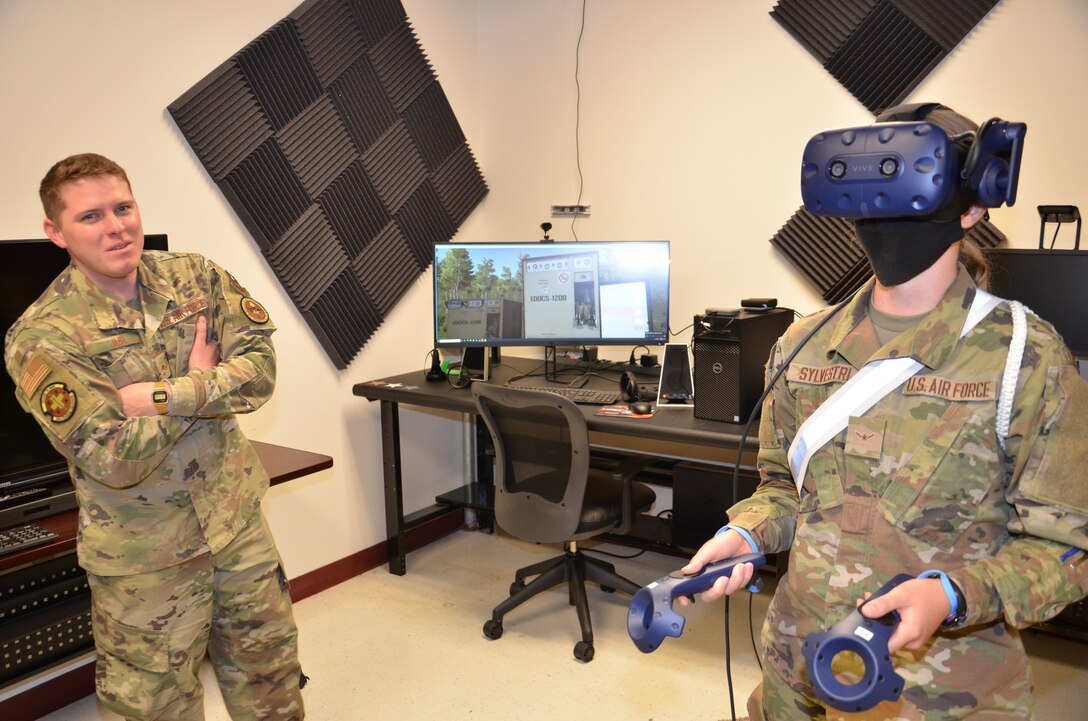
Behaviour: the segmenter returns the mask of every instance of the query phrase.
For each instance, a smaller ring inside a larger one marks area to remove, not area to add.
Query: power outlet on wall
[[[590,204],[565,204],[563,205],[552,205],[551,210],[552,216],[589,216],[590,212]]]

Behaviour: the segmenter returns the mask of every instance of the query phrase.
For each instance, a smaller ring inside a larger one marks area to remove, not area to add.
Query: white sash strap
[[[800,427],[788,454],[790,466],[799,495],[811,456],[847,426],[850,417],[862,415],[881,399],[920,370],[924,365],[910,357],[878,360],[867,364],[853,377],[828,398]],[[974,326],[1000,303],[1001,299],[978,289],[959,337],[965,336]]]

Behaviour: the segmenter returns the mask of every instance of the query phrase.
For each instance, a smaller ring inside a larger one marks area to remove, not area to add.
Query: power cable
[[[575,141],[576,165],[579,182],[579,187],[576,205],[581,205],[584,187],[584,180],[580,157],[580,114],[581,92],[579,75],[580,71],[580,51],[585,28],[587,0],[583,0],[582,7],[580,29],[576,45],[575,68],[574,78],[576,87],[575,130]],[[577,211],[573,216],[571,222],[571,231],[575,241],[579,240],[574,226],[578,217]]]

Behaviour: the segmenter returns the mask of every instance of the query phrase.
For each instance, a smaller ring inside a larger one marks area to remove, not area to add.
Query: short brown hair
[[[111,175],[122,178],[131,191],[131,184],[124,169],[113,161],[101,155],[93,153],[84,153],[70,156],[54,164],[45,175],[40,184],[39,194],[46,217],[59,224],[59,215],[65,209],[60,194],[60,188],[64,183],[77,180],[84,177],[99,175]]]

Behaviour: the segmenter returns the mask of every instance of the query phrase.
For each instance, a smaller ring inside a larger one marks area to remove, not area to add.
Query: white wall
[[[184,3],[125,0],[6,0],[0,4],[0,133],[4,171],[0,176],[0,238],[41,237],[41,215],[35,188],[49,164],[72,152],[97,151],[117,159],[130,173],[147,232],[167,232],[174,248],[202,252],[231,269],[269,309],[278,326],[279,382],[275,399],[242,423],[253,438],[331,454],[335,468],[272,490],[265,504],[291,575],[298,576],[384,539],[378,407],[351,395],[352,384],[422,366],[430,343],[430,277],[422,276],[347,370],[335,370],[249,237],[170,119],[165,106],[298,5],[297,0],[189,0]],[[817,293],[776,254],[768,240],[800,205],[797,179],[801,147],[818,130],[866,122],[872,117],[769,16],[772,0],[589,0],[581,56],[581,166],[592,214],[573,227],[581,240],[666,238],[673,241],[672,327],[680,329],[707,306],[730,306],[747,296],[772,296],[807,313],[823,305]],[[575,157],[575,50],[581,19],[582,0],[402,0],[483,171],[491,192],[464,225],[457,240],[531,240],[539,237],[539,223],[551,220],[555,239],[573,239],[570,223],[548,217],[550,204],[575,202],[579,187]],[[995,115],[1029,124],[1018,204],[991,214],[1016,246],[1034,247],[1039,231],[1037,204],[1070,203],[1088,207],[1080,170],[1088,166],[1088,145],[1079,133],[1088,109],[1088,50],[1081,41],[1088,26],[1088,5],[1079,0],[1003,0],[909,99],[943,101],[979,121]],[[435,492],[459,482],[462,466],[460,421],[448,415],[406,411],[403,420],[410,509],[427,504]]]

